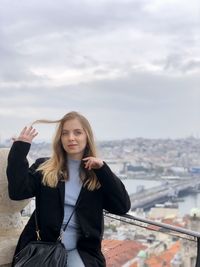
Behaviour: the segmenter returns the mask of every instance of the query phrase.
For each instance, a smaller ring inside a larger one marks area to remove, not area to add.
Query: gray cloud
[[[184,0],[167,1],[145,0],[104,0],[95,2],[83,0],[73,1],[32,1],[2,0],[0,6],[0,55],[1,59],[0,74],[0,120],[5,127],[0,133],[4,137],[16,131],[22,125],[39,118],[58,118],[68,111],[77,110],[86,114],[91,121],[101,139],[141,136],[153,137],[172,136],[184,136],[200,131],[198,120],[199,109],[198,100],[200,96],[199,83],[200,63],[199,38],[199,3],[195,0],[188,1]],[[12,129],[6,126],[7,119],[12,123]],[[46,136],[48,132],[41,129],[41,136]]]

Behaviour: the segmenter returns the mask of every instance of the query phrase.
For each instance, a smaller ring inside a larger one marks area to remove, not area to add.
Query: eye
[[[81,130],[77,130],[73,133],[76,135],[81,135],[82,133],[82,131]]]
[[[63,131],[61,135],[64,136],[68,135],[68,132],[64,131]]]

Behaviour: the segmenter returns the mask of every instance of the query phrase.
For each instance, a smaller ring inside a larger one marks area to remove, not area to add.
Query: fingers
[[[86,162],[84,162],[84,167],[89,170],[93,169],[92,168],[92,162],[90,158],[88,157],[89,158],[85,158],[82,160]]]
[[[31,127],[27,129],[27,134],[33,137],[34,137],[39,133],[36,132],[36,128],[35,130],[31,125]]]
[[[16,140],[15,138],[15,142],[17,140],[31,143],[34,137],[38,135],[38,133],[32,126],[28,127],[26,127],[28,126],[24,127],[19,136]]]
[[[25,126],[21,132],[20,134],[21,136],[26,135],[34,135],[36,131],[32,126],[29,127]]]
[[[27,128],[26,126],[27,131],[26,129],[27,134],[30,134],[31,135],[34,130],[35,132],[35,129],[31,126]]]
[[[23,134],[25,133],[27,129],[26,125],[21,132],[20,135],[25,135]]]
[[[84,162],[85,168],[89,170],[94,169],[98,169],[102,167],[103,165],[103,161],[100,159],[93,157],[87,157],[82,159]]]

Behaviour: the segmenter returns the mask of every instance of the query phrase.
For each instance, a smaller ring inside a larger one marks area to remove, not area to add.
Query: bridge
[[[136,210],[134,209],[140,208],[147,209],[153,206],[157,203],[162,203],[173,197],[178,197],[182,193],[184,193],[193,188],[195,188],[200,185],[200,178],[194,178],[193,176],[191,180],[191,178],[186,180],[187,179],[172,182],[162,185],[158,186],[132,194],[130,195],[131,203],[131,210]]]

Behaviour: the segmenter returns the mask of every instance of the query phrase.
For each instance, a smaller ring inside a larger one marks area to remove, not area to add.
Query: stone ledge
[[[9,198],[8,191],[8,183],[6,174],[7,160],[9,149],[7,148],[0,148],[0,267],[11,267],[11,263],[12,259],[16,246],[19,236],[22,231],[24,227],[26,218],[21,217],[21,211],[30,201],[30,199],[26,200],[18,201],[14,201]]]

